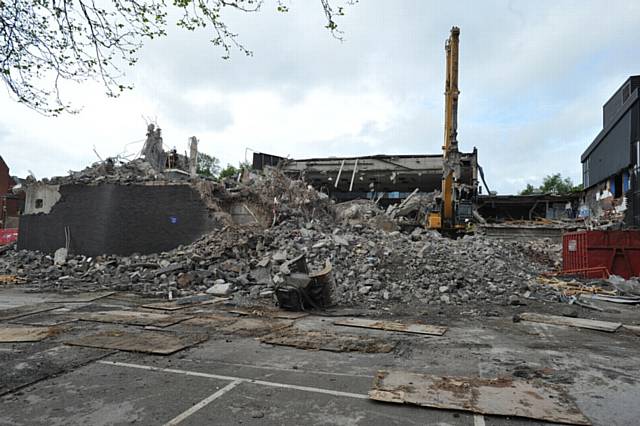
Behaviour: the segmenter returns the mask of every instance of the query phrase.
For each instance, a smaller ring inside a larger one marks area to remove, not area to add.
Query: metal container
[[[609,273],[621,276],[628,279],[633,276],[640,276],[640,231],[632,230],[622,231],[584,231],[567,233],[563,235],[563,273],[571,272],[589,278],[597,278],[602,274],[597,272],[598,268],[605,268]]]

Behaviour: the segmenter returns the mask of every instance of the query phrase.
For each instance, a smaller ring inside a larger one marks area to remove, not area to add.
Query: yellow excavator
[[[467,229],[473,217],[473,208],[472,201],[468,199],[462,199],[457,183],[460,178],[461,156],[458,150],[457,131],[457,118],[459,90],[458,91],[459,45],[460,28],[453,26],[450,35],[445,44],[446,58],[445,107],[445,120],[444,133],[443,158],[442,192],[436,200],[436,205],[427,215],[427,226],[431,229],[436,229],[446,233],[458,233]]]

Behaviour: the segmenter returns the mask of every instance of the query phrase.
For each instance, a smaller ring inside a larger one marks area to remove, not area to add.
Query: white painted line
[[[203,400],[199,402],[193,406],[189,409],[180,414],[165,424],[164,426],[173,426],[178,424],[216,399],[227,393],[241,383],[241,381],[233,381],[227,385]]]
[[[485,426],[485,422],[484,417],[485,416],[476,414],[473,416],[474,422],[474,426]]]
[[[138,364],[109,361],[96,361],[101,364],[139,369],[151,371],[165,372],[178,374],[216,379],[220,380],[235,381],[273,387],[290,389],[325,394],[335,396],[347,397],[361,399],[369,399],[369,396],[365,394],[359,394],[312,387],[287,384],[230,376],[211,374],[185,370],[162,368]]]
[[[330,372],[314,370],[299,369],[275,367],[271,367],[247,364],[239,363],[235,363],[220,361],[211,360],[210,362],[216,364],[220,364],[240,367],[244,367],[254,369],[259,369],[271,371],[277,371],[297,373],[315,374],[319,375],[338,376],[372,379],[373,379],[375,375],[366,375],[342,373]],[[198,362],[200,360],[185,358],[184,361]]]

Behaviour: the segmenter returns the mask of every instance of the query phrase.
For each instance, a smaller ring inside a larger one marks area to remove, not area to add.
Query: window
[[[39,209],[43,207],[43,199],[36,199],[35,202],[35,208],[38,209]]]

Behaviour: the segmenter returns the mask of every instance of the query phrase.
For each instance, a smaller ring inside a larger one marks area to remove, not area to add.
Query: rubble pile
[[[274,169],[229,187],[199,180],[192,182],[215,212],[229,200],[240,201],[257,220],[251,225],[235,225],[229,220],[224,228],[212,232],[191,244],[168,252],[146,255],[118,256],[48,255],[36,252],[9,250],[0,257],[0,273],[17,275],[41,290],[49,289],[83,291],[101,288],[136,292],[144,295],[170,299],[204,293],[219,296],[231,295],[239,300],[274,299],[275,288],[286,281],[290,272],[286,262],[304,253],[310,270],[315,271],[331,266],[335,301],[340,305],[364,305],[376,307],[394,303],[445,304],[484,303],[517,304],[539,273],[557,266],[560,249],[549,241],[533,242],[501,241],[478,236],[468,236],[453,240],[419,227],[410,232],[399,231],[392,218],[371,201],[361,200],[335,205],[324,195]],[[157,179],[161,176],[143,159],[115,167],[103,163],[55,181],[124,182]]]
[[[69,184],[84,184],[117,183],[121,184],[168,180],[163,174],[156,171],[148,162],[141,158],[126,162],[121,162],[110,158],[104,161],[98,162],[80,171],[70,171],[68,176],[64,176],[54,177],[50,179],[42,179],[43,183],[58,185]]]
[[[272,299],[275,286],[284,281],[288,272],[284,262],[304,253],[312,271],[322,269],[328,260],[331,264],[335,288],[335,299],[339,305],[382,306],[389,303],[460,304],[472,302],[488,302],[502,304],[517,304],[539,273],[552,267],[550,241],[529,243],[486,239],[481,236],[467,236],[457,240],[445,239],[436,232],[417,228],[411,233],[387,232],[368,223],[342,223],[332,218],[328,201],[318,193],[280,175],[274,175],[257,181],[243,190],[259,191],[263,200],[270,199],[277,180],[286,189],[273,197],[272,204],[276,219],[272,226],[229,226],[209,234],[192,244],[164,253],[123,257],[108,255],[93,258],[77,255],[54,262],[54,257],[35,252],[9,251],[0,258],[0,271],[26,278],[40,289],[73,290],[82,291],[99,288],[136,292],[149,296],[172,298],[204,293],[220,296],[231,295],[239,300]]]

